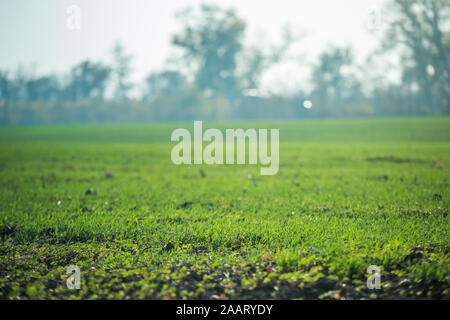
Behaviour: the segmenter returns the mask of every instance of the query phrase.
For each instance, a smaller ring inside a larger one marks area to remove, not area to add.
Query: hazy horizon
[[[294,62],[286,62],[270,69],[263,78],[262,87],[290,89],[307,88],[308,68],[315,60],[318,54],[330,45],[341,46],[349,45],[353,47],[357,62],[362,63],[371,52],[377,48],[379,32],[366,28],[371,7],[382,8],[385,0],[348,0],[344,3],[330,0],[321,0],[313,2],[280,0],[275,7],[271,1],[249,1],[225,0],[221,1],[171,0],[163,2],[135,0],[132,6],[126,1],[116,0],[111,1],[99,0],[94,2],[85,0],[69,1],[48,0],[44,2],[35,0],[18,0],[0,3],[0,41],[7,44],[0,52],[0,69],[15,70],[19,65],[40,75],[49,73],[66,74],[70,67],[84,59],[103,61],[109,61],[108,54],[115,41],[121,42],[129,54],[133,55],[133,81],[140,82],[148,73],[164,69],[168,60],[174,51],[171,45],[171,35],[181,28],[175,17],[175,13],[187,7],[213,3],[223,7],[233,7],[247,23],[246,41],[257,44],[262,35],[268,43],[276,44],[280,42],[278,38],[284,25],[289,24],[295,34],[303,34],[302,38],[292,50],[291,55],[300,57]],[[81,30],[69,30],[66,26],[67,15],[66,10],[72,3],[81,7]]]

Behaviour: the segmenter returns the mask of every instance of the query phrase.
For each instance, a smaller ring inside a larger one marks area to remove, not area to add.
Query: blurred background
[[[161,122],[203,120],[213,121],[334,117],[445,115],[450,114],[450,0],[383,0],[251,1],[225,0],[221,1],[169,0],[165,1],[123,0],[70,1],[2,0],[0,6],[0,125]]]

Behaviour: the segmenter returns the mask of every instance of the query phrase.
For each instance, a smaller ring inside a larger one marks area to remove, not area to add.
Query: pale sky
[[[292,55],[303,55],[302,64],[313,63],[318,53],[329,45],[352,45],[360,63],[377,45],[377,38],[380,32],[366,27],[370,20],[370,10],[374,8],[382,8],[386,0],[221,0],[211,1],[187,0],[0,0],[0,68],[14,70],[19,64],[28,68],[34,67],[38,75],[53,72],[60,74],[68,71],[71,66],[85,58],[96,60],[108,59],[108,53],[115,41],[119,40],[133,57],[134,81],[141,81],[149,72],[163,69],[166,61],[173,50],[170,44],[171,35],[181,28],[174,16],[176,12],[186,7],[203,3],[214,3],[226,7],[234,7],[239,15],[247,21],[247,39],[254,44],[258,34],[265,34],[268,42],[277,43],[277,36],[284,25],[289,22],[295,32],[307,34],[293,50]],[[264,78],[264,84],[268,86],[297,86],[306,79],[306,66],[285,66],[274,67]],[[81,8],[81,30],[69,30],[66,25],[67,17],[66,9],[73,3]]]

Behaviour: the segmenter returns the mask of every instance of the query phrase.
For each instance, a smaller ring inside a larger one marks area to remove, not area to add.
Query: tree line
[[[189,8],[176,15],[182,27],[172,38],[172,43],[179,53],[174,62],[163,71],[150,73],[142,85],[140,97],[129,93],[138,85],[130,80],[132,72],[132,58],[120,43],[116,43],[111,51],[112,64],[87,60],[79,62],[63,77],[56,75],[32,76],[22,69],[14,71],[0,70],[0,124],[7,125],[66,123],[137,122],[162,121],[261,119],[286,119],[314,117],[376,116],[443,114],[450,114],[450,33],[449,28],[450,0],[391,0],[385,9],[387,24],[378,50],[371,55],[364,65],[357,65],[354,49],[350,47],[329,47],[320,54],[310,73],[311,89],[300,88],[288,94],[261,93],[261,79],[265,72],[272,67],[290,58],[289,50],[302,39],[288,27],[281,32],[279,45],[250,45],[245,42],[246,23],[234,10],[212,5],[203,5],[198,8]],[[401,81],[397,83],[386,81],[383,73],[371,64],[371,60],[390,53],[397,55],[400,65]],[[309,109],[303,107],[303,101],[309,101],[314,106]]]

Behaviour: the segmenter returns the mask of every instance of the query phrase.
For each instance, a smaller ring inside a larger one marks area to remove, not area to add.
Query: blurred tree
[[[351,48],[338,48],[332,47],[320,54],[318,63],[314,68],[312,74],[312,82],[314,87],[312,95],[316,105],[331,114],[338,114],[340,109],[347,101],[352,99],[355,94],[359,92],[359,84],[351,75],[345,73],[354,63],[353,54]]]
[[[245,29],[245,22],[237,16],[234,10],[230,9],[226,10],[213,5],[202,5],[198,16],[194,14],[193,9],[188,9],[179,14],[178,17],[183,23],[183,31],[175,35],[172,40],[174,45],[184,50],[186,63],[194,63],[196,69],[195,82],[199,89],[208,94],[215,96],[222,94],[230,101],[234,101],[240,94],[240,89],[236,75],[236,59],[238,54],[242,48],[242,39]]]
[[[6,71],[0,70],[0,105],[2,109],[2,111],[1,115],[2,115],[0,123],[5,125],[8,124],[9,120],[9,104],[11,100],[12,96],[12,84],[8,76],[8,72]]]
[[[290,25],[286,24],[283,29],[280,37],[282,41],[280,45],[267,47],[262,45],[261,40],[257,45],[249,46],[243,49],[242,56],[242,63],[240,75],[242,86],[242,88],[247,90],[252,89],[259,89],[260,80],[264,72],[276,64],[281,62],[286,59],[287,52],[293,44],[294,42],[298,41],[300,37],[293,34]]]
[[[127,55],[123,46],[120,42],[116,42],[111,51],[112,57],[112,73],[114,84],[114,98],[118,101],[122,101],[128,99],[128,95],[130,90],[133,86],[129,79],[129,77],[132,71],[131,65],[132,59],[132,55]]]
[[[400,49],[403,53],[404,72],[403,80],[412,79],[417,83],[424,101],[433,112],[450,112],[450,27],[449,23],[450,15],[450,0],[417,0],[413,2],[406,0],[394,0],[390,3],[389,12],[393,12],[384,40],[384,48],[388,50]]]
[[[90,98],[103,98],[106,86],[110,73],[110,68],[100,63],[94,63],[87,60],[78,64],[72,68],[68,85],[64,89],[64,97],[72,100],[76,100]]]
[[[143,98],[144,101],[149,101],[154,99],[158,95],[163,95],[167,96],[179,94],[181,92],[182,92],[186,84],[186,79],[182,74],[177,71],[171,71],[167,70],[159,73],[153,73],[148,76],[145,83],[146,86]]]
[[[26,89],[26,101],[55,101],[59,97],[60,93],[60,86],[57,77],[50,75],[48,76],[44,76],[34,79],[30,79],[25,83]]]
[[[11,109],[13,104],[21,100],[25,100],[26,96],[26,84],[29,78],[30,78],[25,69],[19,66],[15,72],[14,77],[10,77],[8,71],[0,71],[0,102],[2,109],[2,115],[1,124],[10,124]]]

